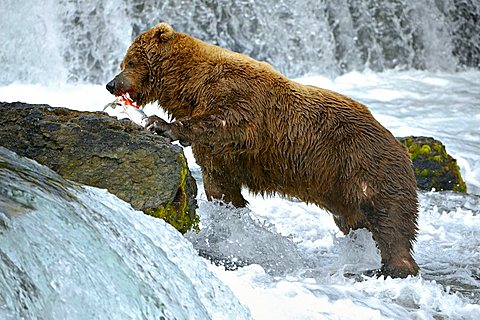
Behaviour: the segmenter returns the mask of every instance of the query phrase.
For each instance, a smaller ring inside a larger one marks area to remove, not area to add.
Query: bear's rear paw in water
[[[393,278],[405,278],[409,276],[416,276],[419,271],[419,267],[415,261],[411,257],[407,258],[400,257],[393,259],[389,264],[385,263],[380,270],[381,274],[379,275],[384,275],[385,277],[389,276]]]
[[[383,276],[382,271],[381,269],[371,269],[373,270],[368,270],[357,273],[353,272],[348,272],[343,274],[345,278],[353,279],[357,282],[362,282],[368,278],[378,278],[382,276]]]
[[[387,278],[387,277],[396,278],[406,278],[409,276],[415,276],[419,273],[419,268],[415,261],[411,257],[407,258],[398,257],[393,259],[388,263],[384,263],[380,269],[376,269],[363,271],[359,273],[345,273],[344,276],[348,278],[352,278],[358,281],[362,281],[366,278],[378,278],[382,277]]]
[[[344,273],[344,277],[355,280],[356,282],[360,282],[364,281],[368,278],[374,278],[378,279],[383,277],[385,280],[387,277],[396,278],[406,278],[409,276],[417,276],[418,272],[414,274],[407,272],[392,272],[391,270],[387,270],[384,268],[376,269],[368,270],[358,273],[351,273],[353,272]]]

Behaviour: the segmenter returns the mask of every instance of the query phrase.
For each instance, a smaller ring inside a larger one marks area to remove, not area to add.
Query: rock
[[[437,191],[450,190],[466,193],[466,185],[461,176],[460,170],[454,158],[447,154],[445,147],[441,142],[430,137],[419,137],[409,136],[411,137],[398,138],[400,142],[406,146],[410,153],[410,157],[413,163],[416,178],[418,187],[420,189],[429,191],[433,189]]]
[[[182,149],[160,136],[154,135],[128,120],[118,120],[103,112],[83,112],[62,108],[54,108],[47,105],[34,105],[17,102],[18,103],[0,103],[0,145],[21,155],[33,159],[57,172],[65,178],[87,185],[106,189],[131,205],[135,209],[166,220],[182,233],[192,229],[198,229],[198,217],[196,213],[196,184],[188,168]]]

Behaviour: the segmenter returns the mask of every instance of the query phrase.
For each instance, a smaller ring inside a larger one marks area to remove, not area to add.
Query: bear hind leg
[[[404,212],[405,208],[391,211],[381,210],[369,203],[361,206],[363,212],[369,225],[369,229],[372,233],[381,253],[382,264],[381,275],[390,276],[394,278],[404,278],[410,275],[418,275],[419,268],[412,255],[412,245],[415,239],[417,229],[416,222],[416,212],[408,214]]]

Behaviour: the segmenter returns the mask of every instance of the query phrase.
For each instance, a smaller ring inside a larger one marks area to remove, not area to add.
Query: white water
[[[440,73],[413,71],[389,71],[382,73],[349,73],[332,80],[322,77],[303,78],[298,81],[330,88],[350,96],[368,105],[379,120],[397,136],[414,135],[430,135],[443,141],[449,153],[458,160],[470,194],[422,192],[420,198],[419,236],[415,248],[415,257],[423,271],[420,276],[407,279],[367,279],[360,281],[343,277],[344,272],[355,272],[379,266],[380,258],[369,232],[359,231],[347,238],[339,233],[329,214],[315,207],[274,197],[266,199],[245,194],[250,203],[249,211],[234,210],[206,202],[199,169],[190,153],[186,148],[189,165],[200,186],[198,195],[203,232],[198,235],[189,234],[188,238],[200,249],[205,249],[206,239],[213,244],[209,248],[212,254],[230,261],[246,260],[253,264],[234,271],[226,271],[221,267],[209,265],[209,269],[229,287],[241,302],[249,308],[254,319],[480,319],[480,311],[480,192],[480,72]],[[12,84],[0,88],[0,101],[21,101],[97,111],[113,99],[101,85],[73,85],[49,86]],[[156,228],[144,224],[145,218],[138,215],[132,215],[134,225],[142,224],[138,230],[132,230],[122,241],[137,241],[144,233],[151,237]],[[98,298],[99,303],[115,303],[114,298],[97,292],[92,288],[91,295]],[[121,206],[110,195],[104,194],[111,207]],[[146,108],[147,113],[161,113],[156,106],[151,105]],[[106,241],[112,241],[111,235],[101,233]],[[117,225],[116,219],[107,214],[112,224]],[[140,283],[133,280],[134,287]]]

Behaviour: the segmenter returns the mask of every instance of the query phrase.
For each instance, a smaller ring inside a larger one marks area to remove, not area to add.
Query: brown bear
[[[247,206],[247,202],[241,194],[242,187],[248,187],[253,193],[265,195],[276,193],[312,203],[331,212],[339,228],[347,234],[350,229],[365,228],[371,231],[381,252],[382,268],[378,274],[400,277],[417,274],[419,269],[412,256],[412,245],[416,237],[418,208],[415,177],[407,151],[386,128],[377,122],[365,106],[336,92],[298,83],[288,79],[266,63],[204,42],[186,34],[176,32],[169,24],[161,23],[136,38],[129,48],[121,64],[121,73],[107,84],[107,89],[117,96],[128,94],[138,106],[157,101],[176,121],[168,123],[154,115],[145,122],[148,129],[191,146],[197,162],[201,167],[207,199],[219,199],[239,207]]]

